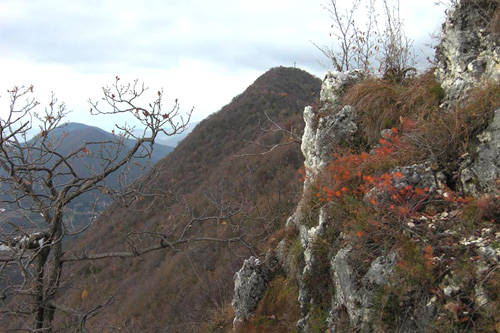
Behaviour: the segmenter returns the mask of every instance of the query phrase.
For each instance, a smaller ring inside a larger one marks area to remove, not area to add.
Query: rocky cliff
[[[462,1],[449,9],[446,21],[443,25],[441,35],[441,41],[436,50],[436,58],[437,62],[436,77],[446,94],[444,105],[455,105],[467,98],[467,92],[476,87],[487,84],[500,84],[500,33],[492,26],[498,23],[494,17],[499,5],[497,1]],[[479,191],[488,192],[496,189],[495,181],[500,177],[500,131],[500,110],[496,110],[490,123],[489,128],[478,136],[480,142],[476,151],[477,156],[473,162],[470,158],[464,164],[461,176],[462,186],[466,192],[478,195]]]
[[[500,331],[498,286],[500,251],[500,204],[498,194],[500,175],[500,102],[498,94],[500,75],[500,45],[498,36],[492,29],[492,18],[499,8],[498,1],[462,1],[449,10],[436,54],[435,80],[423,88],[418,81],[395,88],[357,71],[327,73],[323,82],[319,106],[304,109],[305,126],[301,149],[304,155],[305,177],[302,197],[294,213],[287,221],[287,235],[261,259],[250,257],[235,276],[235,292],[233,300],[235,330],[243,332],[251,326],[262,332],[285,332],[278,323],[284,319],[258,305],[271,294],[284,293],[272,281],[279,277],[296,285],[299,310],[297,325],[298,332],[393,332],[425,332],[437,329],[448,331]],[[410,114],[402,112],[409,102],[399,100],[394,112],[399,118],[399,124],[383,118],[378,143],[369,145],[363,133],[370,112],[377,113],[379,109],[365,110],[345,103],[345,97],[358,87],[378,87],[377,91],[420,90],[436,91],[436,86],[441,87],[445,95],[435,99],[435,114],[417,115],[415,103]],[[480,113],[480,109],[460,108],[459,104],[474,105],[469,94],[478,89],[493,99],[481,112],[482,125],[456,135],[468,147],[456,151],[452,157],[460,165],[452,167],[441,160],[439,154],[414,152],[433,142],[432,138],[422,145],[423,139],[449,128],[443,125],[449,119],[465,119],[460,126],[470,129],[473,118],[464,115]]]
[[[465,93],[475,86],[490,81],[500,84],[500,55],[499,36],[498,32],[492,30],[495,22],[491,20],[498,5],[497,1],[485,0],[487,1],[459,1],[457,5],[452,7],[448,11],[446,21],[443,25],[440,37],[441,41],[436,50],[436,57],[437,63],[436,76],[446,93],[445,103],[457,103],[465,97]]]

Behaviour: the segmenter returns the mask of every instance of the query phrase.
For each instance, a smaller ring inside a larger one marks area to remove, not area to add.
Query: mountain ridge
[[[179,233],[189,219],[217,215],[220,209],[235,214],[223,220],[213,219],[193,226],[188,234],[219,238],[241,235],[252,245],[253,251],[258,251],[261,246],[283,222],[283,217],[290,212],[300,184],[297,179],[297,170],[302,164],[299,144],[290,141],[289,135],[270,127],[264,112],[285,128],[297,130],[300,135],[302,108],[317,99],[321,81],[303,70],[282,67],[269,70],[218,112],[204,120],[164,159],[154,166],[150,172],[135,183],[135,189],[147,189],[149,194],[157,190],[164,194],[156,199],[148,197],[134,201],[125,206],[116,201],[97,221],[95,230],[80,241],[76,251],[91,249],[95,251],[109,251],[123,248],[123,235],[150,230],[173,236]],[[131,259],[125,267],[112,260],[90,265],[77,265],[71,271],[79,277],[73,287],[76,291],[85,286],[89,293],[88,302],[99,302],[99,296],[113,295],[134,285],[136,290],[132,295],[119,294],[120,302],[104,312],[101,318],[117,323],[126,319],[130,329],[143,330],[163,329],[173,332],[183,332],[195,329],[192,325],[201,318],[208,320],[213,303],[228,302],[232,291],[224,286],[232,281],[232,273],[241,263],[241,259],[249,253],[249,249],[241,244],[232,245],[228,251],[227,244],[191,244],[185,249],[166,254],[159,252],[140,259]],[[105,295],[98,293],[87,279],[92,276],[108,286]],[[268,145],[285,144],[273,154],[260,155]],[[117,284],[107,285],[115,274],[128,277]],[[145,316],[138,317],[137,309],[143,307],[154,309]],[[222,284],[212,290],[205,284],[212,279]],[[100,271],[96,275],[86,276],[88,269]],[[148,272],[149,279],[145,281],[140,272]],[[192,281],[192,285],[187,289],[186,281]],[[183,295],[175,293],[183,287]],[[97,329],[99,321],[91,323]],[[74,294],[69,299],[77,299],[78,295]]]
[[[90,177],[94,171],[94,167],[98,169],[102,159],[101,153],[115,141],[120,140],[119,137],[98,127],[88,125],[81,123],[69,122],[60,125],[49,132],[46,141],[59,153],[63,155],[69,155],[79,148],[88,144],[88,153],[74,156],[68,160],[76,174],[80,177]],[[155,163],[169,154],[174,148],[156,144],[150,159],[131,160],[126,169],[113,173],[101,183],[116,189],[125,186],[129,183],[134,181],[138,178]],[[75,216],[80,216],[75,225],[86,224],[89,217],[90,211],[89,207],[92,207],[98,194],[96,193],[86,193],[69,204]],[[40,145],[41,134],[38,134],[26,142],[26,145],[35,147]],[[109,202],[109,198],[102,198],[97,206],[99,210],[104,208]],[[124,143],[125,147],[133,146],[134,140],[130,139],[126,139]],[[65,176],[60,176],[56,179],[56,183],[62,184],[66,182]],[[90,145],[91,142],[102,142],[104,144]],[[6,189],[7,193],[2,195],[8,199],[8,189]],[[5,172],[0,169],[0,173]],[[51,163],[49,159],[47,163]],[[13,210],[17,209],[13,206]]]

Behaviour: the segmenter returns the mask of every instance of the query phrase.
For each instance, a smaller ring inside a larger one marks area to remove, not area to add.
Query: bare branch
[[[342,2],[335,0],[331,0],[325,7],[331,19],[331,29],[330,36],[333,40],[333,46],[324,46],[313,43],[316,48],[331,61],[335,71],[346,71],[354,68],[363,70],[369,73],[374,73],[375,69],[387,79],[399,81],[404,78],[415,63],[412,49],[413,43],[404,32],[404,28],[399,9],[399,0],[383,0],[379,1],[375,0],[358,0],[350,2],[348,7],[343,6]],[[379,18],[382,18],[383,26],[379,26]]]
[[[125,251],[113,252],[90,254],[86,253],[79,255],[71,255],[61,258],[62,262],[70,262],[92,260],[99,260],[109,258],[126,258],[137,257],[157,250],[169,248],[175,251],[179,245],[183,245],[187,243],[202,242],[234,243],[243,241],[241,237],[238,237],[223,239],[208,237],[201,237],[182,239],[170,242],[165,238],[163,236],[160,243],[143,249],[137,249],[133,251]]]
[[[259,143],[255,141],[251,141],[243,140],[246,142],[265,149],[265,151],[258,153],[247,153],[235,155],[236,157],[240,157],[261,156],[266,155],[274,151],[279,148],[295,144],[301,144],[302,140],[298,133],[296,133],[291,129],[289,130],[280,125],[270,117],[268,113],[264,111],[264,116],[265,114],[267,120],[271,125],[270,129],[261,128],[260,130],[263,132],[284,133],[290,139],[286,142],[282,143],[278,143],[271,145],[264,145]]]
[[[63,248],[68,243],[62,241],[68,236],[85,232],[92,224],[97,203],[93,206],[90,223],[73,232],[65,219],[72,201],[89,192],[103,192],[117,196],[115,190],[105,191],[104,180],[113,174],[125,169],[128,164],[138,159],[150,157],[158,134],[174,135],[183,132],[189,121],[193,110],[182,115],[177,99],[170,107],[165,106],[163,90],[159,90],[151,103],[139,104],[147,90],[139,81],[122,84],[117,76],[113,85],[103,88],[103,106],[91,101],[91,113],[110,116],[131,115],[145,128],[142,137],[134,134],[131,127],[124,125],[115,126],[121,132],[109,140],[95,140],[82,143],[68,151],[60,149],[65,137],[57,132],[68,113],[64,104],[59,102],[53,93],[47,107],[40,113],[34,112],[39,104],[33,97],[33,87],[15,87],[9,91],[10,103],[8,116],[0,119],[0,181],[3,187],[0,202],[7,205],[11,217],[0,227],[0,273],[12,268],[21,277],[20,281],[12,281],[11,288],[5,289],[13,292],[8,298],[26,296],[32,300],[25,305],[33,317],[31,332],[52,331],[55,311],[70,312],[79,317],[83,329],[85,320],[93,316],[101,307],[97,307],[85,313],[77,313],[72,309],[55,301],[60,289],[63,264],[68,261],[74,261],[76,257],[68,259]],[[169,243],[165,236],[158,236],[159,244],[139,249],[131,242],[129,252],[120,252],[122,256],[141,255],[164,248],[170,248],[189,242],[203,241],[232,242],[236,239],[185,238]],[[88,170],[76,167],[82,155],[91,155]],[[27,136],[27,131],[33,128],[33,121],[37,121],[40,133],[30,141]],[[108,255],[88,255],[85,260],[101,259]],[[154,198],[160,194],[150,193]],[[16,310],[11,313],[21,313]]]

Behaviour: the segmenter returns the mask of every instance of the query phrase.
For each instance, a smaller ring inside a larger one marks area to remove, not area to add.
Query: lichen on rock
[[[460,177],[461,184],[464,192],[477,196],[481,192],[492,192],[499,191],[499,185],[497,182],[500,178],[500,109],[495,111],[493,119],[485,131],[479,134],[478,139],[479,143],[476,149],[476,156],[473,160],[469,160],[467,164],[462,169]]]
[[[357,70],[345,72],[328,72],[321,88],[320,107],[317,111],[311,106],[305,107],[304,114],[305,127],[301,147],[305,160],[305,166],[306,170],[312,178],[320,172],[332,158],[333,151],[335,144],[349,143],[353,136],[357,132],[358,128],[356,121],[356,113],[353,107],[348,105],[342,107],[340,102],[342,94],[347,87],[365,78],[364,72]]]
[[[485,5],[480,6],[477,1],[458,1],[456,5],[449,9],[446,21],[443,25],[440,38],[440,43],[436,49],[436,58],[437,62],[435,74],[446,94],[444,105],[456,104],[463,100],[470,89],[488,81],[498,84],[500,83],[500,47],[498,34],[490,33],[488,26],[492,14],[498,5],[498,0],[485,0],[489,9]]]
[[[235,284],[234,289],[234,294],[232,304],[235,316],[234,321],[235,324],[248,318],[253,313],[266,290],[268,284],[272,277],[272,271],[259,259],[252,256],[244,261],[243,265],[239,271],[235,273],[234,280]]]
[[[474,88],[479,87],[487,83],[500,85],[500,35],[490,31],[491,16],[500,4],[495,0],[485,0],[481,2],[473,1],[459,1],[449,10],[446,21],[442,26],[441,41],[436,50],[437,67],[435,72],[436,78],[443,88],[446,95],[443,106],[455,106],[467,97],[467,92]],[[479,142],[476,152],[476,156],[471,157],[461,166],[460,179],[460,184],[464,192],[476,196],[481,192],[490,192],[499,191],[496,182],[500,177],[500,110],[497,110],[488,128],[477,137]]]
[[[356,70],[341,72],[336,71],[327,73],[323,82],[320,97],[320,102],[328,107],[335,106],[340,104],[341,98],[347,87],[348,87],[364,79],[368,75],[364,71],[356,69]]]
[[[389,284],[396,262],[396,254],[393,252],[386,256],[379,256],[372,262],[369,269],[361,281],[357,281],[349,260],[349,256],[353,253],[353,249],[350,245],[337,252],[331,261],[331,269],[333,273],[332,281],[335,286],[335,292],[332,302],[332,308],[328,320],[330,326],[332,331],[336,331],[336,327],[338,322],[338,309],[345,309],[349,317],[351,327],[358,327],[361,331],[370,332],[370,324],[373,319],[373,302],[374,292],[376,288]]]

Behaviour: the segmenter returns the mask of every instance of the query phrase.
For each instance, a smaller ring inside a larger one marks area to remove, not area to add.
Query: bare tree
[[[383,0],[384,16],[385,22],[384,29],[379,40],[380,44],[380,52],[378,56],[380,65],[379,72],[383,74],[384,78],[393,81],[400,82],[406,77],[409,72],[416,72],[416,69],[413,67],[415,63],[413,49],[413,41],[405,34],[403,22],[400,13],[400,5],[399,0],[391,4],[387,0]]]
[[[348,7],[342,6],[342,3],[336,0],[330,0],[325,7],[329,14],[332,22],[330,35],[334,41],[332,46],[321,46],[315,45],[332,63],[336,71],[344,71],[352,69],[361,69],[369,73],[378,72],[386,78],[391,80],[406,76],[410,69],[414,70],[413,65],[412,41],[405,35],[403,23],[399,10],[399,0],[392,1],[386,0],[379,1],[375,0],[353,0]],[[383,23],[382,28],[378,25],[381,20]]]
[[[291,145],[300,144],[302,143],[302,139],[299,132],[299,128],[294,128],[291,126],[287,128],[271,118],[267,112],[263,111],[267,121],[270,125],[269,129],[260,125],[260,132],[265,133],[281,134],[285,138],[284,142],[279,142],[271,144],[262,144],[256,141],[252,141],[244,140],[244,141],[253,145],[261,149],[263,151],[256,153],[247,153],[234,155],[237,157],[243,157],[263,155],[269,154],[278,149],[284,147]]]
[[[86,320],[95,315],[104,304],[99,305],[85,312],[78,311],[58,302],[64,265],[83,260],[96,260],[112,257],[134,257],[162,249],[171,249],[186,243],[200,241],[231,242],[241,241],[240,238],[223,239],[191,236],[190,228],[207,220],[228,219],[240,211],[240,207],[219,203],[217,216],[205,216],[193,215],[178,235],[164,235],[156,233],[144,233],[153,241],[140,249],[133,240],[144,235],[129,234],[129,241],[122,251],[103,253],[72,253],[67,251],[65,237],[75,233],[65,221],[68,205],[81,196],[92,191],[117,194],[104,185],[103,181],[137,159],[150,157],[157,134],[163,133],[169,136],[182,132],[190,120],[191,111],[181,114],[177,100],[169,107],[165,107],[163,90],[158,91],[151,102],[141,103],[147,95],[148,89],[137,81],[123,84],[117,76],[113,84],[103,89],[103,97],[99,102],[90,100],[91,114],[112,116],[131,115],[145,128],[141,136],[137,136],[131,127],[117,125],[113,140],[86,142],[68,152],[61,152],[58,148],[59,143],[54,133],[63,122],[67,114],[66,107],[53,96],[49,104],[42,113],[34,112],[39,104],[33,96],[33,87],[16,87],[8,92],[10,99],[9,112],[5,118],[0,119],[0,184],[3,190],[0,202],[10,207],[10,212],[0,227],[0,318],[31,318],[32,325],[21,330],[36,332],[52,332],[56,312],[66,312],[78,318],[79,325],[75,330],[84,330]],[[93,153],[97,166],[90,172],[83,172],[76,167],[79,158]],[[162,193],[140,193],[140,187],[127,192],[123,197],[124,202],[140,195],[156,197]],[[32,139],[28,139],[28,132],[38,120],[41,133]],[[77,232],[88,230],[86,226]],[[132,139],[132,144],[124,144]]]
[[[330,36],[334,40],[334,44],[330,46],[321,46],[314,44],[332,63],[332,64],[337,71],[345,71],[351,69],[358,68],[369,72],[372,65],[371,60],[373,56],[375,48],[376,27],[375,4],[375,0],[369,0],[365,7],[366,14],[361,14],[363,0],[355,0],[350,2],[350,7],[346,8],[341,5],[337,0],[331,0],[325,7],[329,14],[332,22]],[[360,22],[360,15],[367,18],[367,22]]]

